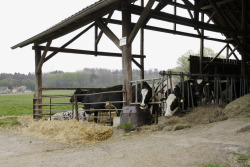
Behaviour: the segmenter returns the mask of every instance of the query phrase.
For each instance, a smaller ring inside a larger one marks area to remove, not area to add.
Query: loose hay
[[[170,118],[165,118],[165,120],[157,125],[151,127],[151,131],[166,131],[177,130],[191,127],[192,126],[200,124],[206,124],[225,120],[229,118],[243,118],[249,120],[250,120],[250,94],[248,94],[244,96],[233,101],[229,104],[225,106],[221,105],[210,105],[200,106],[194,109],[183,117],[180,117],[174,116]]]
[[[233,101],[229,104],[227,105],[223,111],[229,118],[243,118],[250,119],[250,94],[248,94],[244,96],[237,99]]]
[[[26,120],[26,123],[22,123],[25,127],[21,128],[21,132],[26,135],[29,135],[53,141],[74,145],[106,140],[112,136],[113,132],[113,131],[112,127],[99,125],[94,123],[84,122],[80,122],[75,120],[59,121],[45,121],[41,120],[39,121],[35,121],[31,120],[28,124]],[[22,122],[22,119],[18,121]]]

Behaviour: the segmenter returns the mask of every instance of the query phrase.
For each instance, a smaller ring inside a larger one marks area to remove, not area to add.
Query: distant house
[[[20,86],[18,87],[13,87],[12,92],[13,93],[24,93],[26,90],[26,86]]]
[[[8,87],[6,86],[1,86],[0,89],[0,94],[4,94],[8,92]]]

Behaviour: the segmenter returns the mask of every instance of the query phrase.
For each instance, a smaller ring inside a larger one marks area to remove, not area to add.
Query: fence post
[[[72,114],[73,118],[72,119],[74,118],[74,112],[76,116],[76,120],[80,121],[79,120],[79,116],[78,113],[79,115],[78,110],[78,105],[77,96],[75,93],[74,95],[75,109],[75,113],[73,109]]]
[[[50,98],[50,121],[51,119],[51,103],[52,99],[51,101],[51,95]]]

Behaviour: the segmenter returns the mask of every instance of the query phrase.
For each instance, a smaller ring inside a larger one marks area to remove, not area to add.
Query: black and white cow
[[[51,116],[51,120],[50,118],[48,119],[49,121],[52,120],[60,120],[58,121],[67,120],[76,119],[76,114],[74,109],[74,113],[71,111],[57,113]],[[78,115],[79,121],[84,121],[88,120],[89,115],[84,111],[86,110],[80,109],[78,111]]]
[[[164,80],[163,82],[159,82],[155,84],[154,91],[154,97],[152,97],[152,92],[146,92],[142,95],[145,96],[147,96],[148,99],[154,99],[154,102],[163,102],[163,106],[162,106],[164,109],[164,113],[166,110],[166,104],[165,102],[167,97],[173,90],[173,89],[177,83],[178,83],[176,79],[171,79],[171,84],[169,78],[168,80]],[[158,109],[159,111],[159,106],[157,105],[152,105],[154,106],[150,108],[151,112],[151,114],[157,113],[156,112]],[[172,88],[171,90],[171,86],[172,84]],[[150,105],[148,106],[150,107]]]
[[[211,103],[214,99],[214,82],[212,81],[204,80],[203,79],[200,83],[195,85],[195,92],[194,96],[195,95],[197,99],[200,104],[204,104]]]
[[[152,106],[148,103],[152,101],[152,89],[148,83],[146,82],[142,82],[142,86],[140,83],[137,85],[138,90],[137,91],[138,96],[138,100],[140,103],[141,108],[149,108]],[[132,92],[135,92],[135,86],[132,87]],[[135,101],[135,93],[133,93],[133,101]]]
[[[117,116],[121,115],[120,114],[120,110],[123,106],[123,103],[113,103],[112,105],[108,105],[104,102],[113,101],[123,101],[123,93],[121,92],[110,93],[100,94],[101,92],[120,91],[123,89],[123,85],[116,85],[116,86],[105,88],[94,88],[87,91],[82,92],[83,94],[93,94],[93,95],[79,96],[82,98],[78,98],[79,102],[85,103],[84,105],[84,109],[89,110],[94,109],[92,110],[104,109],[108,107],[106,106],[112,106],[112,108],[120,109],[118,111],[117,109]],[[146,105],[150,99],[146,96],[142,97],[142,96],[141,92],[145,92],[147,88],[148,93],[149,92],[151,87],[145,82],[142,83],[142,87],[141,89],[141,84],[140,82],[137,86],[137,101],[141,103],[143,99],[143,105]],[[136,88],[134,85],[132,88],[133,97],[132,100],[135,101],[135,94]],[[94,121],[97,122],[97,119],[98,111],[94,111],[94,115],[95,115]],[[86,113],[90,114],[90,111],[86,111]],[[75,92],[77,93],[81,92],[79,90]],[[87,104],[89,103],[96,103],[94,104]],[[71,102],[73,101],[71,97]]]
[[[182,98],[182,96],[181,85],[179,84],[175,86],[173,93],[169,95],[166,101],[166,109],[165,116],[169,117],[173,115],[179,108],[182,108],[182,104],[184,106],[184,110],[185,110],[189,107],[188,106],[192,107],[197,106],[197,98],[195,95],[195,87],[197,84],[198,83],[194,80],[186,80],[188,81],[184,81],[184,98]]]

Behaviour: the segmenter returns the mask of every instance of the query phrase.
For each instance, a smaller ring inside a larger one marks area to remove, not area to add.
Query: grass
[[[125,130],[126,131],[131,131],[135,130],[135,128],[133,124],[129,123],[125,123],[118,126],[118,127]]]
[[[248,164],[249,157],[250,157],[249,155],[246,155],[235,153],[232,154],[235,155],[236,162],[237,162],[240,167],[250,167],[250,164]],[[222,165],[219,163],[215,161],[216,162],[210,163],[205,163],[201,164],[201,167],[233,167],[230,164],[226,163]]]
[[[6,129],[4,128],[11,127],[17,125],[19,125],[19,123],[16,116],[32,115],[33,113],[33,100],[34,94],[32,93],[30,94],[14,94],[0,95],[0,117],[2,117],[0,120],[0,127]],[[74,91],[62,90],[64,91],[59,90],[61,91],[43,91],[43,95],[72,95]],[[69,97],[64,97],[62,98],[52,98],[52,103],[69,103]],[[71,110],[73,106],[70,105],[66,106],[54,106],[50,109],[55,110]],[[49,103],[51,99],[47,98],[43,98],[43,103]],[[43,107],[43,109],[49,109],[49,107]],[[43,111],[43,113],[49,113],[49,111]],[[52,113],[59,112],[61,111],[52,111]],[[8,117],[3,117],[3,116],[7,116]],[[81,107],[83,106],[79,106],[79,108]]]
[[[222,165],[215,161],[216,162],[204,164],[201,164],[202,167],[232,167],[228,164],[226,164]]]
[[[32,112],[33,106],[33,94],[13,94],[9,95],[0,95],[0,116],[4,116],[19,115],[30,115],[34,112]]]
[[[32,115],[33,113],[33,99],[34,95],[32,94],[10,94],[8,95],[0,95],[0,116],[13,116]],[[61,91],[43,91],[43,95],[69,95],[73,94],[73,91],[63,90],[64,91],[59,90]],[[62,98],[52,98],[52,103],[69,103],[69,97],[64,97]],[[71,110],[72,108],[72,106],[54,106],[53,105],[52,110]],[[43,98],[43,103],[49,103],[51,99],[47,98]],[[45,107],[42,109],[49,109],[49,107]],[[47,111],[43,111],[44,114]]]

